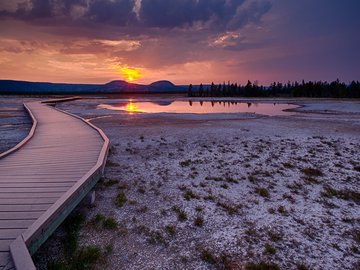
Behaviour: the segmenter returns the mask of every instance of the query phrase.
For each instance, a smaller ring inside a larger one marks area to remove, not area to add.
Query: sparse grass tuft
[[[145,192],[145,188],[143,187],[139,187],[137,191],[142,194],[146,193]]]
[[[283,162],[283,167],[286,168],[290,169],[295,167],[292,163],[286,162],[284,164]]]
[[[281,240],[282,240],[282,235],[274,231],[270,231],[269,230],[268,235],[271,241],[276,242],[277,242]]]
[[[265,188],[256,188],[255,191],[256,193],[265,198],[269,198],[270,196],[268,190]]]
[[[151,231],[147,233],[148,237],[147,239],[149,243],[154,244],[165,244],[165,240],[161,233],[158,231]]]
[[[216,264],[217,260],[217,259],[212,253],[212,252],[207,249],[204,249],[201,253],[201,259],[206,262],[210,264]]]
[[[188,189],[183,193],[183,195],[184,199],[188,201],[190,201],[192,199],[198,199],[198,196],[195,194],[194,194],[192,190]]]
[[[224,189],[228,189],[228,185],[224,183],[225,184],[221,184],[220,187]]]
[[[182,209],[176,206],[173,206],[172,209],[177,215],[178,216],[178,220],[182,222],[187,220],[187,216],[186,212]]]
[[[191,160],[189,159],[187,160],[186,160],[179,162],[180,166],[183,167],[189,167],[191,163]]]
[[[106,165],[108,167],[118,167],[121,166],[117,163],[110,160],[107,160]]]
[[[176,233],[176,227],[173,225],[167,225],[165,228],[166,232],[171,236],[174,236]]]
[[[321,170],[320,169],[308,167],[309,168],[305,168],[301,169],[301,172],[307,176],[311,177],[322,176],[323,176],[323,174]]]
[[[325,186],[323,191],[321,192],[321,196],[329,198],[334,197],[348,201],[351,200],[358,204],[360,204],[360,192],[358,192],[346,189],[341,190],[337,190],[329,186]]]
[[[285,207],[283,206],[279,206],[278,208],[278,212],[283,215],[287,215],[288,213]]]
[[[122,191],[118,193],[114,201],[115,205],[118,207],[123,207],[127,201],[127,198],[124,192],[123,193]]]
[[[203,217],[199,216],[197,216],[194,220],[194,225],[198,227],[202,227],[204,223],[204,221]]]
[[[237,213],[238,211],[237,207],[235,206],[233,206],[227,203],[221,202],[217,202],[217,205],[223,208],[228,214],[228,215],[232,215]]]
[[[105,229],[112,230],[116,229],[118,225],[116,221],[113,217],[110,217],[103,220],[103,226]]]
[[[272,255],[276,254],[276,248],[271,245],[272,244],[266,243],[265,246],[264,250],[264,254],[268,254]]]
[[[105,187],[109,187],[119,183],[120,182],[116,179],[105,179],[103,183],[103,184]]]

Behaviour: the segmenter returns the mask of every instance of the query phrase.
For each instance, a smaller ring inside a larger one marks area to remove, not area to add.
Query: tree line
[[[332,98],[360,98],[360,81],[353,81],[349,84],[346,84],[337,80],[329,83],[320,81],[315,82],[311,81],[305,82],[304,79],[301,83],[297,82],[289,82],[284,84],[276,81],[267,87],[248,81],[246,85],[241,85],[236,83],[218,84],[205,85],[201,84],[198,86],[189,85],[188,90],[188,96],[191,97],[264,97],[309,97]]]

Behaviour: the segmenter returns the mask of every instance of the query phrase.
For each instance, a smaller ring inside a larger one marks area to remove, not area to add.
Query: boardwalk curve
[[[30,102],[23,104],[33,120],[33,126],[27,137],[15,147],[0,155],[0,269],[35,269],[31,256],[59,225],[93,187],[102,175],[105,164],[109,146],[109,140],[102,131],[90,123],[79,117],[57,109],[46,104],[69,100],[67,99],[40,102]]]

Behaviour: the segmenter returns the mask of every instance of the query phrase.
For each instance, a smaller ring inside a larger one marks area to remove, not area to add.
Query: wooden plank
[[[0,239],[0,252],[6,252],[10,251],[10,246],[11,242],[15,240],[15,238],[13,239]]]
[[[33,222],[34,224],[35,219],[28,219],[24,220],[0,220],[0,229],[25,229],[29,227]]]
[[[0,193],[0,199],[25,199],[30,198],[28,199],[49,198],[59,198],[65,192],[48,192],[28,193],[24,192],[22,193]]]
[[[10,188],[2,187],[0,190],[0,197],[2,197],[1,193],[43,193],[45,192],[50,193],[54,193],[61,192],[61,194],[69,189],[66,187],[24,187],[20,186],[22,187]]]
[[[13,239],[15,238],[25,231],[25,229],[14,229],[2,228],[4,229],[0,229],[0,239]]]
[[[64,187],[68,188],[72,186],[73,185],[72,182],[63,182],[65,181],[57,182],[47,182],[43,181],[41,182],[6,182],[4,183],[0,182],[0,189],[5,188],[30,188],[34,187],[35,188],[40,187],[44,188],[44,187],[48,188],[55,187],[53,188],[60,187]]]
[[[42,215],[43,211],[34,211],[30,212],[26,211],[18,211],[16,212],[0,212],[0,220],[7,220],[26,219],[36,219]]]
[[[33,204],[31,205],[38,204],[51,204],[55,202],[56,202],[57,198],[14,198],[8,198],[4,199],[0,198],[0,208],[2,208],[4,204],[5,205],[14,205]]]
[[[53,203],[50,203],[46,204],[17,204],[1,205],[0,208],[0,213],[5,212],[14,212],[18,211],[21,212],[26,211],[30,212],[35,211],[44,211],[48,209],[52,204]]]

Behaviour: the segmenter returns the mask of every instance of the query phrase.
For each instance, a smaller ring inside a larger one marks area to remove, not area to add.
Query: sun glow
[[[140,71],[134,68],[123,67],[120,71],[125,80],[129,81],[127,82],[132,82],[139,78],[140,76]]]

